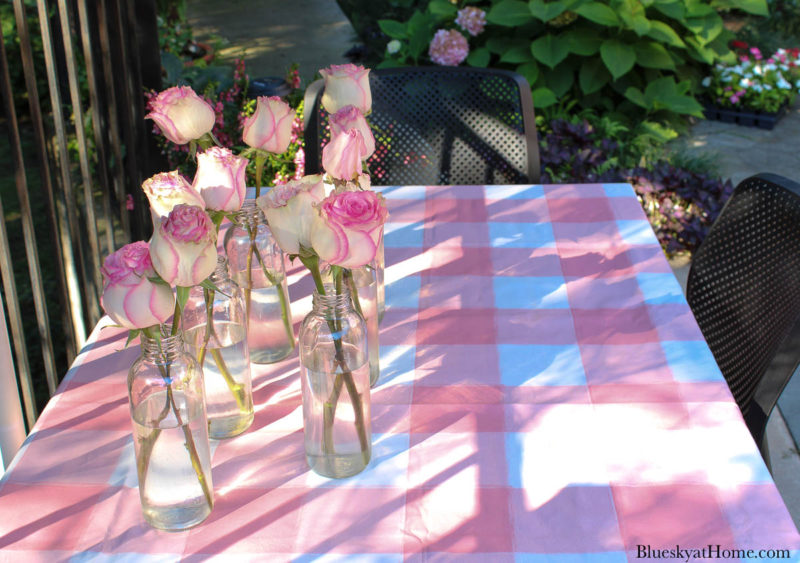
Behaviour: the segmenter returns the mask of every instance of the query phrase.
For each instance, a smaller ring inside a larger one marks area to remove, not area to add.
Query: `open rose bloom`
[[[383,226],[389,216],[382,195],[366,190],[364,191],[335,191],[318,205],[320,220],[313,223],[311,234],[311,245],[322,260],[346,268],[355,268],[366,265],[374,259],[383,234]]]
[[[139,241],[127,245],[106,257],[101,271],[104,279],[104,287],[101,303],[105,311],[117,324],[132,330],[145,328],[166,322],[173,312],[175,300],[172,290],[168,287],[151,282],[149,278],[155,275],[149,252],[148,242]]]
[[[241,208],[246,194],[246,169],[248,162],[246,158],[235,155],[228,148],[213,147],[204,152],[197,154],[197,170],[192,187],[202,198],[207,209],[230,212],[237,211]]]
[[[257,98],[256,110],[253,114],[245,119],[243,126],[243,140],[248,146],[275,154],[285,153],[291,141],[293,124],[295,117],[295,111],[285,102],[276,96],[270,97],[262,96]]]
[[[201,283],[215,270],[217,262],[216,230],[212,221],[202,207],[183,204],[178,204],[166,218],[162,219],[150,242],[150,254],[154,270],[171,286],[190,287]]]
[[[177,170],[171,172],[159,173],[144,181],[142,187],[149,201],[154,227],[158,226],[161,219],[167,217],[174,207],[179,204],[185,204],[205,207],[205,202],[201,196]]]
[[[324,79],[325,87],[321,101],[322,105],[329,113],[334,114],[342,108],[349,105],[354,105],[363,115],[368,115],[371,110],[372,102],[371,90],[369,83],[369,70],[359,65],[346,64],[342,65],[333,65],[326,69],[321,69],[320,73]]]
[[[149,102],[150,112],[145,117],[153,120],[166,138],[175,144],[182,145],[201,138],[207,133],[211,132],[216,120],[216,115],[212,107],[200,97],[189,86],[175,86],[161,92]]]
[[[275,186],[266,194],[258,198],[257,203],[264,213],[273,236],[281,249],[288,254],[298,254],[301,246],[311,248],[310,234],[314,222],[320,218],[315,206],[321,202],[325,196],[325,191],[322,175],[310,175],[297,180],[291,181],[283,185]]]

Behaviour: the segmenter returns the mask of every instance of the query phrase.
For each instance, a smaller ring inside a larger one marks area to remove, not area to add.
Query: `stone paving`
[[[250,77],[284,76],[291,63],[299,63],[304,86],[309,83],[318,69],[347,62],[344,53],[351,47],[357,36],[335,0],[187,0],[187,16],[196,38],[204,41],[216,35],[228,41],[218,54],[224,62],[244,57]],[[800,182],[800,103],[797,103],[772,131],[713,121],[701,121],[692,127],[686,142],[691,149],[715,155],[720,174],[736,183],[751,175],[761,172],[773,172]],[[798,526],[800,526],[800,458],[796,444],[800,436],[800,375],[796,375],[787,387],[767,428],[774,478]],[[689,266],[685,263],[674,262],[672,267],[683,286]]]

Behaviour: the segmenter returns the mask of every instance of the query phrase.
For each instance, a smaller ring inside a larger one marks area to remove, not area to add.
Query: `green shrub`
[[[458,10],[467,4],[485,10],[487,23],[483,32],[474,37],[468,36],[470,51],[465,63],[474,66],[513,69],[527,78],[532,87],[535,107],[540,108],[552,106],[566,97],[577,99],[582,106],[627,116],[626,121],[676,122],[684,115],[702,116],[702,107],[693,97],[706,66],[733,59],[727,43],[733,35],[724,28],[721,12],[734,9],[762,15],[767,13],[766,0],[529,0],[463,0],[456,4],[449,0],[431,0],[425,10],[418,10],[406,21],[383,19],[378,24],[389,39],[395,40],[380,66],[428,64],[428,47],[435,32],[440,29],[458,29],[455,23]]]

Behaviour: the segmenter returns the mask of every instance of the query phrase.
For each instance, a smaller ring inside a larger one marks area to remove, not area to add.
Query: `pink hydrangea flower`
[[[455,23],[464,30],[468,32],[472,36],[478,36],[483,30],[486,23],[486,13],[481,9],[474,7],[466,7],[458,11],[457,17]]]
[[[437,31],[432,40],[429,49],[429,56],[434,63],[445,66],[456,66],[465,60],[469,52],[469,46],[467,40],[461,33],[456,30],[446,30],[442,29]]]

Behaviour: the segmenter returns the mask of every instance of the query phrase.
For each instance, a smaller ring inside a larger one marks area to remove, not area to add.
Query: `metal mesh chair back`
[[[385,185],[514,184],[539,182],[539,158],[532,99],[528,83],[516,73],[492,69],[429,67],[405,67],[370,71],[370,81],[373,103],[370,119],[377,147],[368,164],[373,183]],[[328,116],[320,103],[324,84],[320,79],[308,87],[305,100],[305,144],[307,173],[321,172],[321,149],[329,140]]]
[[[777,175],[761,174],[742,181],[737,187],[693,259],[687,284],[687,299],[704,336],[756,441],[765,453],[764,435],[767,420],[780,394],[797,365],[796,359],[782,369],[770,368],[773,358],[800,315],[800,185]]]

